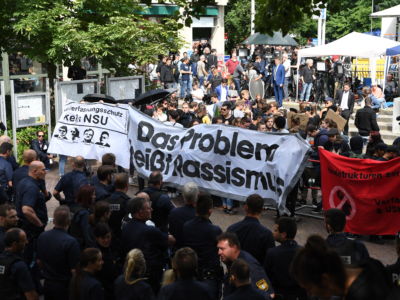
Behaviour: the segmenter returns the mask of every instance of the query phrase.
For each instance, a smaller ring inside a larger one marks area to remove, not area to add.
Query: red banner
[[[338,208],[343,210],[346,214],[347,221],[345,231],[351,233],[369,235],[393,235],[400,231],[400,158],[384,162],[367,159],[348,158],[320,149],[321,174],[323,207],[325,211],[330,208]]]

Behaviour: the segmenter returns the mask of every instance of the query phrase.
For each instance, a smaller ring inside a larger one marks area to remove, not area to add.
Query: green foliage
[[[305,18],[311,18],[313,14],[317,14],[317,8],[323,8],[326,4],[331,11],[337,11],[341,6],[341,0],[321,0],[317,1],[309,0],[282,0],[278,1],[274,0],[256,0],[257,11],[255,19],[256,31],[263,33],[271,34],[275,31],[281,30],[284,35],[288,33],[295,28]]]
[[[370,31],[371,27],[371,20],[370,15],[372,11],[372,0],[321,0],[317,1],[309,0],[282,0],[278,1],[274,0],[256,0],[257,9],[256,18],[256,31],[264,33],[270,33],[273,31],[280,30],[284,33],[288,32],[297,34],[297,40],[301,43],[305,43],[307,37],[317,37],[317,20],[312,19],[312,14],[319,15],[318,8],[314,3],[318,3],[320,7],[327,5],[327,13],[326,36],[327,41],[331,40],[335,40],[353,31],[362,32]],[[386,9],[399,4],[399,0],[374,0],[374,5],[381,10]],[[380,28],[380,19],[372,19],[372,30]],[[247,16],[247,21],[251,18]]]
[[[45,126],[39,126],[22,128],[17,130],[17,157],[19,158],[20,162],[21,163],[23,151],[30,148],[30,144],[32,140],[37,138],[36,136],[36,132],[40,130],[44,131],[47,135],[47,125],[43,125]],[[12,130],[8,131],[10,137],[12,138]],[[44,138],[47,139],[47,136]]]
[[[204,11],[206,6],[215,3],[209,0],[188,1],[178,0],[168,2],[182,7],[183,13],[161,19],[156,22],[151,21],[141,13],[144,8],[144,4],[151,5],[152,1],[126,0],[1,0],[5,4],[0,7],[0,26],[2,34],[0,38],[0,44],[5,51],[10,52],[20,51],[37,61],[53,65],[63,62],[68,66],[84,57],[93,57],[107,68],[115,69],[119,74],[128,72],[127,65],[133,61],[140,65],[152,61],[157,54],[165,54],[169,51],[176,51],[183,45],[183,41],[178,37],[178,30],[191,21],[190,16],[195,16]]]
[[[239,44],[244,40],[250,35],[250,0],[241,0],[243,1],[235,0],[230,0],[226,8],[225,23],[225,30],[228,36],[228,40],[226,46],[227,53],[229,53],[229,50],[234,48],[238,44]]]

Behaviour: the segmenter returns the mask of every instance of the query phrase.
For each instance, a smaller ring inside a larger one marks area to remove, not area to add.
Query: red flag
[[[386,162],[365,159],[347,158],[319,148],[321,167],[322,193],[323,205],[324,210],[331,208],[337,208],[341,209],[345,212],[347,221],[345,231],[351,233],[369,235],[393,235],[400,231],[400,157]]]

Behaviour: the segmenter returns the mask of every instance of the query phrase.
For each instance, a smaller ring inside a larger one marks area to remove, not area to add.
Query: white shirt
[[[167,121],[163,123],[166,125],[171,126],[172,126],[180,128],[183,128],[183,125],[179,123],[176,122],[172,123],[171,121]]]
[[[192,93],[193,100],[197,102],[200,101],[202,101],[203,97],[204,97],[204,93],[202,89],[200,88],[199,88],[195,90],[192,90],[191,95]]]
[[[221,97],[220,101],[226,101],[227,99],[227,92],[226,87],[225,89],[222,85],[221,88]]]
[[[290,70],[291,64],[291,62],[288,58],[283,64],[285,71],[285,77],[290,77],[291,73],[290,75],[291,72]]]
[[[348,92],[343,91],[340,107],[343,110],[349,109],[348,104],[349,91],[346,91]]]
[[[235,118],[243,118],[245,116],[244,112],[237,109],[236,108],[233,112],[233,114]]]

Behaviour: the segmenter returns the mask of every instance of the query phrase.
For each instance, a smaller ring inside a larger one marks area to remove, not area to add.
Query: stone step
[[[380,129],[380,130],[384,130],[389,131],[391,132],[393,127],[392,122],[385,122],[377,120],[379,121],[377,122]],[[354,126],[354,121],[355,120],[351,119],[349,121],[349,128],[355,128],[353,129],[357,130],[355,124]]]
[[[392,145],[393,142],[398,136],[394,134],[390,131],[386,130],[380,130],[380,133],[383,140],[386,144],[391,145]],[[355,128],[350,128],[349,126],[349,134],[351,137],[357,135],[358,135],[358,130]]]

